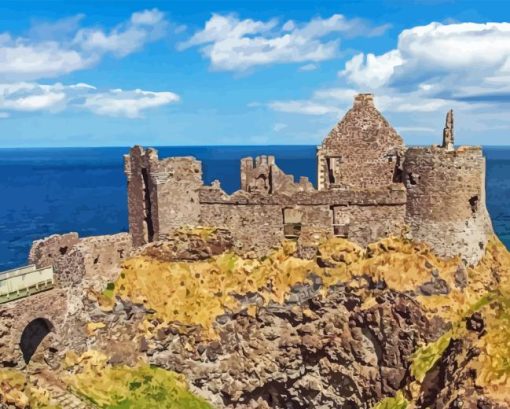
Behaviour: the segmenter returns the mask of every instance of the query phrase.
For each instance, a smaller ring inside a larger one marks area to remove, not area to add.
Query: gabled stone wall
[[[399,181],[399,169],[404,149],[404,142],[394,129],[375,107],[373,101],[373,96],[369,94],[361,94],[355,97],[354,105],[331,131],[319,147],[317,152],[318,166],[318,190],[337,189],[364,189],[389,185]]]

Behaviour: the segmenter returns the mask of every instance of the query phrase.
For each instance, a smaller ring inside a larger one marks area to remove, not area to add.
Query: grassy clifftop
[[[293,286],[303,283],[311,283],[314,276],[319,277],[322,284],[321,292],[326,292],[331,285],[346,282],[364,292],[366,305],[372,302],[369,291],[363,289],[362,280],[368,278],[375,282],[382,282],[391,289],[409,293],[421,303],[429,314],[452,320],[462,317],[471,306],[488,292],[505,286],[508,278],[504,273],[510,264],[510,257],[502,244],[494,237],[489,244],[485,258],[475,267],[464,267],[459,258],[440,259],[427,246],[396,238],[388,238],[372,244],[364,249],[346,240],[335,238],[324,241],[319,247],[319,259],[307,260],[296,257],[296,243],[286,242],[283,247],[264,259],[244,259],[232,253],[225,253],[204,261],[182,262],[169,262],[142,256],[125,261],[120,278],[111,287],[109,297],[117,296],[142,304],[156,311],[154,315],[164,321],[201,326],[209,336],[214,337],[214,322],[216,317],[228,311],[238,311],[248,303],[239,301],[242,295],[257,294],[256,301],[247,307],[252,310],[270,302],[283,303]]]

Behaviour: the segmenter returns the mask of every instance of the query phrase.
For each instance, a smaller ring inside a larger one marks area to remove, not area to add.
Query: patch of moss
[[[192,226],[184,226],[180,228],[175,232],[179,235],[191,236],[195,235],[200,237],[205,240],[209,239],[212,236],[219,230],[215,227],[203,226],[190,227]]]
[[[392,397],[386,398],[381,401],[374,406],[373,409],[406,409],[408,406],[409,402],[406,400],[401,391],[398,391],[394,398]]]
[[[484,320],[486,333],[478,339],[476,346],[481,350],[481,354],[475,359],[474,366],[477,371],[477,384],[483,387],[491,395],[496,399],[507,399],[510,395],[510,293],[504,292],[497,296],[493,296],[490,303],[485,304],[480,310]]]
[[[441,357],[448,346],[452,338],[452,334],[451,331],[444,334],[434,342],[430,343],[419,348],[412,356],[411,373],[418,382],[422,382],[428,372]]]
[[[100,408],[113,409],[135,408],[140,409],[212,409],[211,405],[204,400],[194,395],[189,391],[184,378],[176,373],[141,363],[134,367],[105,365],[106,359],[96,354],[91,354],[89,358],[80,358],[79,370],[66,378],[66,382],[71,386],[72,390],[85,398]]]
[[[26,376],[21,372],[15,369],[3,368],[0,371],[0,408],[4,402],[5,403],[14,405],[17,407],[26,407],[29,403],[29,398],[25,390],[25,386],[27,381]]]
[[[111,282],[107,284],[106,288],[102,293],[103,296],[107,298],[112,299],[114,295],[115,285],[115,283]]]
[[[39,386],[34,385],[25,373],[13,368],[4,368],[0,370],[0,407],[4,407],[2,403],[13,405],[17,408],[48,409],[64,409],[58,405],[50,404],[51,396],[51,392]]]

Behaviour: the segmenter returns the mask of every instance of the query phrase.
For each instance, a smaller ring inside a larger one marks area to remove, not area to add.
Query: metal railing
[[[4,303],[45,291],[54,287],[54,282],[53,267],[48,267],[37,269],[35,265],[30,265],[6,271],[0,273],[0,304]]]

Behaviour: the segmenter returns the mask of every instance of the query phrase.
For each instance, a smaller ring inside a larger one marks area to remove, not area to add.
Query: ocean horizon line
[[[222,148],[220,147],[237,148],[264,147],[310,147],[319,145],[317,144],[250,144],[242,145],[238,144],[226,145],[210,145],[206,144],[202,145],[168,145],[136,144],[134,145],[123,145],[101,146],[45,146],[13,147],[0,147],[0,150],[26,150],[75,149],[109,149],[130,148],[137,145],[145,147],[164,148]],[[468,145],[471,146],[477,146],[493,148],[510,148],[510,144],[504,145],[480,144],[476,145]],[[405,147],[423,147],[435,145],[436,144],[410,144]],[[456,145],[456,147],[465,146],[469,146],[467,145]]]

